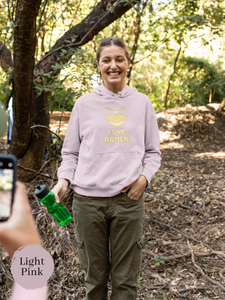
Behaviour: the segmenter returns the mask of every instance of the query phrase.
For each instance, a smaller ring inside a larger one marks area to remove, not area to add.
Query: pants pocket
[[[142,252],[143,242],[142,240],[135,242],[134,258],[134,262],[133,266],[134,270],[135,271],[139,273],[141,264]]]
[[[87,269],[87,258],[85,250],[84,241],[78,240],[80,239],[75,238],[75,243],[77,247],[78,253],[79,262],[81,266],[85,271],[86,273]]]
[[[140,197],[136,200],[131,198],[127,195],[130,189],[125,193],[122,193],[126,196],[127,196],[128,199],[135,201],[141,200],[143,198],[144,192],[144,190],[142,193]]]

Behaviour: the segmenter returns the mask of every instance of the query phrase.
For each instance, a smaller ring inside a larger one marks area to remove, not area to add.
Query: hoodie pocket
[[[120,185],[125,186],[131,183],[137,179],[141,172],[142,168],[141,155],[136,152],[109,152],[107,153],[98,153],[94,159],[86,169],[84,170],[78,167],[76,173],[76,180],[78,185],[82,187],[97,187],[102,189],[106,189],[111,186],[119,184]]]

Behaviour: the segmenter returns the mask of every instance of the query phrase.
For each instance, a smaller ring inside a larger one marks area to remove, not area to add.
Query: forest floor
[[[144,225],[144,242],[141,272],[139,282],[139,293],[138,300],[146,300],[150,299],[163,300],[171,299],[200,300],[225,299],[225,260],[225,118],[224,113],[217,111],[217,105],[211,105],[197,108],[191,107],[171,109],[157,113],[161,141],[162,165],[144,195],[145,210]],[[48,176],[54,177],[58,162],[57,160],[53,169],[47,162],[42,169],[27,186],[29,198],[38,229],[43,241],[45,249],[49,251],[54,259],[55,267],[53,274],[49,281],[49,300],[56,300],[85,299],[85,289],[83,283],[84,273],[78,263],[77,252],[74,240],[75,234],[73,221],[64,228],[57,224],[49,214],[41,207],[39,202],[33,195],[35,185],[45,183],[51,188],[55,183],[54,179],[43,177]],[[9,299],[12,283],[12,276],[10,272],[11,261],[7,253],[0,249],[0,300]],[[73,190],[69,189],[62,203],[71,211]],[[53,115],[51,119],[51,129],[55,131],[59,115]],[[69,115],[62,120],[61,125],[65,131]],[[1,152],[6,151],[5,140],[2,140],[0,146]]]

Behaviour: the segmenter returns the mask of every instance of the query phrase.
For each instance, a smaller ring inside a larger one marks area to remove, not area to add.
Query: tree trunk
[[[209,99],[209,103],[212,103],[212,98],[213,92],[213,88],[211,88],[210,91]]]
[[[0,40],[0,67],[6,72],[8,72],[12,67],[13,69],[13,64],[11,52]]]
[[[167,89],[164,103],[164,108],[166,109],[167,107],[168,97],[170,89],[170,85],[176,70],[176,67],[177,63],[181,50],[181,45],[180,43],[180,47],[176,56],[173,67],[173,71],[171,75],[170,76]]]
[[[9,152],[15,155],[19,160],[19,165],[23,165],[18,170],[19,179],[23,181],[28,181],[33,173],[22,168],[37,170],[41,169],[43,155],[48,135],[47,129],[40,128],[31,130],[32,124],[49,126],[48,93],[43,93],[38,97],[35,96],[35,92],[32,84],[33,80],[33,74],[38,77],[40,71],[46,73],[52,71],[55,64],[61,62],[67,63],[72,55],[60,56],[61,50],[71,48],[75,49],[87,43],[97,34],[111,23],[119,18],[135,4],[141,0],[132,0],[130,5],[123,1],[113,0],[102,0],[84,20],[66,32],[56,43],[50,52],[46,54],[36,65],[34,70],[34,58],[36,42],[36,19],[41,0],[29,0],[25,2],[24,0],[18,0],[17,4],[16,19],[17,26],[15,31],[14,54],[13,102],[14,114],[14,123],[12,139]],[[68,43],[72,38],[76,38],[72,45]]]
[[[36,19],[41,0],[17,0],[16,17],[16,24],[14,42],[14,62],[13,85],[13,114],[14,120],[12,137],[9,152],[13,154],[18,158],[20,164],[21,158],[25,166],[29,164],[28,154],[33,143],[32,140],[31,130],[30,128],[33,122],[33,84],[34,56],[36,44]],[[38,152],[36,148],[36,156],[38,156]],[[24,180],[23,176],[21,176],[20,180]]]

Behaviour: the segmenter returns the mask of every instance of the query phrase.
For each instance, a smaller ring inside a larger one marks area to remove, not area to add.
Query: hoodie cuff
[[[69,175],[68,177],[68,172],[63,173],[65,172],[60,172],[60,174],[57,174],[58,180],[61,179],[65,179],[69,181],[68,189],[70,186],[72,181],[72,177],[71,179]]]
[[[143,170],[141,174],[139,174],[145,176],[145,178],[146,178],[148,183],[147,184],[145,188],[148,187],[153,177],[152,174]]]
[[[147,185],[144,187],[147,188],[150,182],[147,178],[147,176],[143,173],[139,174],[145,177],[147,181]]]

